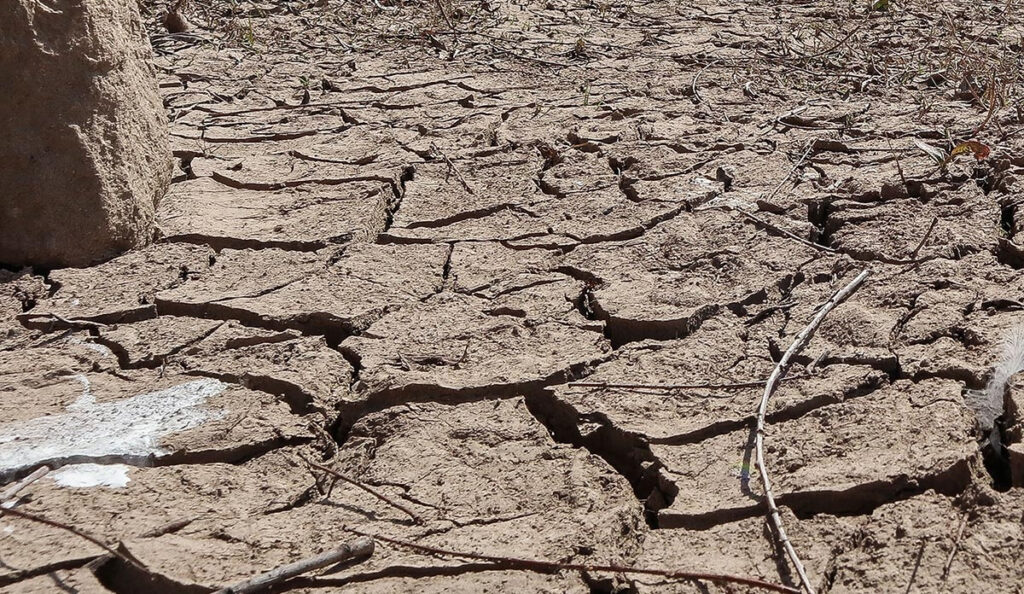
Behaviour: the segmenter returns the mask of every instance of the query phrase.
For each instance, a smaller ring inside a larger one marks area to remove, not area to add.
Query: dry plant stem
[[[819,308],[818,312],[807,326],[801,331],[776,365],[766,384],[765,390],[758,407],[755,442],[755,461],[759,471],[771,520],[780,542],[783,546],[799,577],[804,593],[814,594],[814,590],[809,580],[804,567],[792,544],[787,537],[772,490],[765,461],[763,448],[765,428],[765,422],[769,400],[790,366],[793,358],[805,348],[828,313],[854,293],[870,274],[870,270],[864,270],[855,279],[835,293]]]
[[[698,83],[699,79],[704,72],[719,62],[719,60],[713,60],[704,67],[694,76],[691,87],[692,93],[698,104],[704,102],[704,100],[699,93],[698,88]]]
[[[198,516],[176,520],[149,530],[138,535],[138,538],[155,538],[167,534],[175,532],[187,526],[199,518]],[[104,554],[95,558],[84,566],[89,570],[94,573],[106,563],[113,559],[113,555],[109,554]]]
[[[469,194],[473,195],[475,193],[473,189],[464,178],[458,169],[448,156],[435,145],[432,142],[431,147],[445,162],[448,166],[450,170],[455,176],[456,178]]]
[[[938,217],[933,217],[932,221],[927,231],[913,251],[908,260],[891,260],[892,263],[899,265],[906,264],[905,268],[893,274],[890,278],[906,273],[919,267],[922,262],[927,261],[924,259],[919,259],[918,255],[920,251],[924,246],[938,223]]]
[[[960,523],[958,529],[954,542],[943,569],[942,578],[943,580],[947,579],[955,556],[958,550],[961,539],[968,521],[968,515],[965,514]]]
[[[445,10],[443,5],[442,0],[434,0],[443,18],[446,22],[450,29],[457,42],[458,34],[456,28]]]
[[[990,100],[989,106],[985,120],[970,132],[972,136],[976,135],[988,125],[997,107],[997,99],[996,86],[997,82],[995,69],[993,69],[988,93]]]
[[[758,224],[764,227],[772,230],[811,248],[829,253],[838,253],[835,249],[820,245],[804,239],[793,233],[785,230],[753,214],[741,209],[734,207],[727,207],[739,213]]]
[[[372,555],[374,548],[374,541],[367,537],[360,537],[337,548],[322,554],[279,567],[234,585],[218,590],[214,594],[249,594],[265,590],[275,585],[305,573],[344,561],[357,558],[364,559]]]
[[[938,217],[933,217],[929,227],[925,234],[919,243],[915,248],[911,254],[910,259],[912,260],[916,259],[920,251],[923,247],[927,241],[936,226],[938,222]]]
[[[97,538],[86,533],[72,526],[15,509],[6,509],[0,510],[4,516],[8,514],[56,528],[69,532],[101,548],[107,553],[116,557],[127,563],[140,568],[148,573],[148,570],[140,565],[137,561],[122,553],[115,550]]]
[[[416,524],[422,524],[423,522],[421,518],[409,509],[372,489],[358,481],[344,475],[328,467],[315,463],[300,455],[301,458],[310,466],[327,473],[343,481],[359,488],[363,490],[392,507],[411,517]]]
[[[719,389],[739,389],[762,386],[766,383],[765,379],[756,381],[719,384],[639,384],[595,382],[573,382],[567,385],[570,387],[593,388],[624,389],[676,390]],[[784,378],[782,381],[788,381],[806,378],[806,374]]]
[[[843,45],[859,31],[861,27],[857,26],[853,30],[837,43],[825,50],[809,55],[796,57],[795,60],[808,60],[824,56],[834,51]]]
[[[0,504],[7,505],[7,501],[15,496],[19,492],[37,480],[49,473],[51,469],[47,466],[41,466],[17,483],[11,486],[0,494]]]
[[[805,160],[814,146],[814,141],[808,142],[808,144],[806,149],[784,178],[772,191],[764,200],[769,201],[775,197]]]
[[[347,526],[343,530],[362,536],[367,536],[379,541],[433,555],[470,559],[494,563],[497,568],[506,568],[542,572],[563,571],[610,572],[617,573],[650,575],[690,581],[704,581],[722,584],[730,583],[754,587],[769,591],[793,594],[800,594],[797,589],[752,578],[722,574],[700,572],[637,568],[615,565],[595,565],[568,563],[487,555],[453,551],[367,533]]]
[[[183,518],[166,523],[144,532],[139,535],[140,538],[155,538],[166,534],[175,532],[187,526],[197,520],[199,516],[193,517]]]
[[[23,317],[27,320],[35,320],[39,318],[49,318],[52,322],[58,322],[70,328],[89,329],[102,329],[108,326],[102,323],[87,320],[75,319],[69,319],[53,313],[47,313],[45,314],[32,314]]]

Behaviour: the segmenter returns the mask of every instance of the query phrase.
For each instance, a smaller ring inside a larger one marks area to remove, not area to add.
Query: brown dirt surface
[[[798,574],[770,522],[754,447],[758,404],[773,368],[831,295],[867,268],[869,280],[827,316],[767,404],[764,456],[781,519],[817,593],[1024,591],[1024,206],[1016,179],[1024,172],[1021,66],[1024,13],[1011,2],[718,2],[530,0],[225,1],[169,3],[143,1],[176,162],[172,187],[156,213],[161,240],[91,268],[0,270],[0,482],[6,490],[44,463],[53,469],[4,504],[89,533],[118,550],[124,559],[56,527],[0,516],[0,591],[203,593],[336,547],[361,532],[379,537],[373,556],[277,585],[286,592],[559,592],[639,594],[758,591],[752,587],[609,570],[605,566],[728,574],[801,588]],[[574,564],[590,569],[528,570],[507,558]],[[972,138],[992,151],[983,161],[968,153],[938,161]],[[168,34],[163,22],[169,8],[188,20],[189,30]],[[383,539],[505,560],[431,553]],[[979,393],[997,410],[987,427]],[[380,495],[333,476],[309,463],[332,469]]]

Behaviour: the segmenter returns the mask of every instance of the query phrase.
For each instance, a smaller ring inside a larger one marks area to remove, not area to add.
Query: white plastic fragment
[[[49,476],[57,484],[64,487],[77,488],[103,487],[114,488],[125,488],[130,480],[128,475],[130,466],[121,464],[106,465],[88,463],[65,466],[53,472]]]
[[[222,417],[226,412],[210,410],[199,407],[205,400],[222,392],[228,385],[214,379],[205,378],[117,401],[97,403],[86,375],[71,376],[82,386],[82,393],[65,413],[0,424],[0,477],[47,462],[58,465],[88,461],[128,462],[132,464],[145,464],[153,458],[167,453],[158,446],[164,436],[193,428],[210,419]]]

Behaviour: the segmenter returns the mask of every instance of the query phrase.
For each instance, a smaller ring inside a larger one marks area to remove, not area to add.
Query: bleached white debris
[[[167,435],[191,429],[210,419],[222,417],[226,411],[209,410],[200,406],[205,400],[222,392],[228,385],[215,379],[205,378],[181,384],[165,389],[111,402],[97,403],[87,378],[77,375],[72,377],[81,385],[82,393],[65,413],[0,424],[0,477],[45,463],[58,466],[78,462],[126,462],[136,465],[145,465],[154,458],[168,453],[159,447],[160,440]]]
[[[121,464],[106,465],[87,463],[66,466],[56,470],[49,475],[54,482],[61,486],[75,488],[104,487],[113,488],[125,488],[130,480],[128,475],[130,466]]]

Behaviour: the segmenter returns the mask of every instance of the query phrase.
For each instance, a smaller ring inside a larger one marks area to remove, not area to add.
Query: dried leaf
[[[935,161],[937,165],[944,165],[947,161],[947,156],[944,150],[932,146],[915,139],[914,143],[916,146]]]
[[[986,158],[990,155],[991,151],[989,147],[977,141],[967,141],[959,144],[954,147],[949,156],[950,160],[961,154],[973,153],[976,160],[980,161]]]

